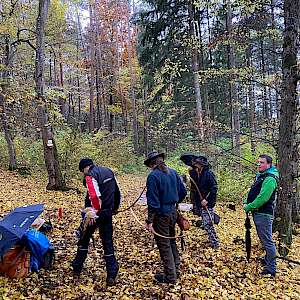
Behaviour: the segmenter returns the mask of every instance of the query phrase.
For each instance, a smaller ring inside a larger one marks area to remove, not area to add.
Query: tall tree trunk
[[[103,78],[101,75],[103,73],[102,68],[103,70],[102,63],[102,47],[101,42],[97,42],[100,40],[100,28],[101,22],[99,14],[99,0],[95,0],[95,32],[96,42],[95,46],[96,64],[96,92],[97,114],[97,122],[98,128],[100,128],[105,125],[104,124],[105,119],[104,104],[105,99],[104,95],[104,91]]]
[[[110,77],[109,82],[109,104],[111,107],[114,103],[113,86],[112,80]],[[109,113],[109,124],[108,131],[112,133],[114,129],[114,115],[111,110]]]
[[[57,72],[57,58],[55,54],[53,60],[53,64],[54,80],[54,86],[60,85],[59,84],[59,82]]]
[[[0,85],[1,89],[0,94],[0,115],[2,126],[7,144],[7,147],[9,155],[9,170],[15,170],[17,167],[17,165],[15,149],[12,136],[10,131],[6,112],[5,101],[5,96],[9,79],[9,70],[11,66],[12,60],[13,55],[11,54],[10,43],[8,37],[7,39],[6,37],[5,42],[4,70],[2,70]]]
[[[210,2],[207,2],[206,13],[207,22],[208,38],[208,44],[210,44],[211,40],[211,33],[210,20],[209,3]],[[212,51],[210,46],[208,51],[209,53],[209,65],[212,66],[213,60]]]
[[[80,85],[80,78],[81,72],[79,69],[77,72],[76,79],[76,83],[77,89],[76,89],[78,100],[77,98],[78,104],[78,114],[77,123],[76,125],[79,131],[81,132],[81,104]],[[80,48],[81,30],[81,26],[78,9],[76,9],[77,25],[77,32],[76,51],[76,58],[78,62],[80,59]]]
[[[89,132],[93,132],[95,127],[94,120],[95,120],[94,115],[95,115],[94,110],[94,98],[95,76],[95,30],[94,13],[95,13],[93,9],[94,8],[92,3],[90,3],[89,6],[90,28],[89,39],[90,53],[90,74],[88,78],[89,86],[90,105],[89,124]]]
[[[200,12],[198,8],[194,8],[195,12],[194,10],[195,17],[197,21],[194,23],[198,26],[195,26],[195,33],[197,37],[200,47],[198,54],[199,67],[202,71],[206,69],[205,62],[205,54],[203,49],[202,36],[201,23],[201,19],[202,17]],[[207,85],[207,81],[205,80],[201,85],[201,89],[203,102],[205,110],[205,116],[210,117],[210,110],[208,98]]]
[[[232,143],[233,151],[239,158],[241,154],[240,143],[240,105],[239,100],[237,96],[237,92],[235,80],[235,75],[229,75],[229,96],[231,104],[231,116],[232,138]],[[229,39],[233,39],[232,32],[232,14],[231,1],[233,0],[227,0],[227,15],[226,22],[228,35]],[[235,58],[234,47],[229,44],[228,47],[228,69],[235,69]]]
[[[124,67],[122,58],[119,51],[117,51],[117,58],[118,78],[118,93],[121,100],[122,115],[122,119],[123,129],[127,136],[128,130],[128,112],[126,99],[124,95],[123,90],[121,86],[121,74]],[[125,44],[124,43],[123,32],[123,27],[121,23],[120,27],[121,26],[120,30],[121,34],[119,36],[117,40],[119,41],[120,39],[120,45],[117,46],[120,47]]]
[[[139,153],[139,144],[138,127],[137,106],[136,100],[135,85],[136,81],[135,74],[133,68],[133,52],[132,47],[131,28],[129,20],[131,11],[130,2],[128,4],[128,14],[129,12],[128,21],[128,64],[130,80],[130,91],[132,106],[133,133],[134,149],[135,153]]]
[[[144,123],[144,153],[146,156],[149,150],[148,139],[148,111],[146,106],[147,96],[147,88],[146,86],[143,90],[143,105]]]
[[[10,132],[7,117],[5,105],[4,101],[5,97],[5,91],[2,85],[2,91],[0,94],[0,114],[2,126],[7,144],[8,151],[9,155],[9,170],[14,170],[17,168],[17,164],[16,157],[15,149],[11,133]]]
[[[59,44],[58,50],[59,64],[59,68],[58,85],[60,86],[61,90],[62,92],[64,88],[64,75],[63,70],[62,53],[61,47]],[[59,97],[59,102],[60,110],[62,115],[65,120],[67,119],[67,110],[68,108],[65,99],[61,97]],[[56,74],[56,71],[55,72]]]
[[[256,129],[255,106],[255,97],[253,84],[250,80],[248,87],[249,110],[249,118],[250,136],[251,151],[254,153],[256,148],[256,144],[254,138]],[[250,68],[252,67],[251,55],[252,49],[251,45],[249,45],[246,51],[246,55],[247,67]]]
[[[59,44],[59,76],[60,86],[63,87],[64,85],[64,78],[63,67],[62,56],[61,47]]]
[[[52,63],[51,54],[50,52],[49,63],[49,86],[53,86],[52,75]]]
[[[280,120],[279,135],[279,146],[278,150],[280,177],[280,183],[279,196],[276,213],[277,226],[275,226],[279,231],[279,236],[280,240],[279,251],[281,255],[287,255],[292,241],[292,210],[296,203],[299,204],[297,178],[299,172],[298,168],[299,158],[298,150],[299,144],[299,139],[297,142],[297,127],[299,124],[299,114],[298,116],[299,107],[297,91],[297,86],[299,79],[299,69],[296,68],[299,63],[297,59],[300,25],[300,0],[284,0],[284,22],[285,26],[283,44],[283,60],[282,64],[283,78]],[[299,211],[293,213],[299,216]]]
[[[45,29],[45,25],[48,13],[48,9],[50,0],[39,0],[39,7],[36,28],[36,36],[37,34],[36,48],[35,75],[36,91],[38,107],[38,114],[43,143],[45,162],[48,174],[48,181],[47,190],[61,190],[65,189],[65,184],[61,172],[59,164],[57,150],[54,138],[54,134],[52,126],[49,124],[47,111],[45,97]]]
[[[266,85],[263,85],[262,90],[262,96],[263,112],[263,116],[265,120],[266,120],[268,124],[270,119],[270,108],[268,104],[267,97],[267,89]],[[266,74],[265,58],[264,49],[264,43],[262,39],[260,42],[261,61],[261,70],[263,78],[265,78]]]
[[[98,58],[96,58],[96,66],[97,64],[96,71],[96,107],[97,125],[96,123],[97,129],[100,129],[102,127],[103,123],[102,117],[101,100],[100,80],[100,71],[98,65]]]
[[[272,57],[273,71],[274,75],[278,70],[277,65],[278,65],[277,60],[278,60],[276,52],[276,44],[273,34],[272,36]],[[272,22],[272,29],[275,30],[276,30],[275,11],[276,0],[272,0],[271,4]],[[276,114],[278,121],[280,117],[280,102],[278,92],[279,91],[275,90],[275,94]]]
[[[213,134],[211,126],[211,117],[209,100],[207,80],[203,80],[205,81],[201,83],[200,87],[202,94],[203,103],[204,109],[204,122],[203,127],[205,128],[206,138],[207,138],[211,141],[213,139],[212,134]],[[206,56],[203,48],[202,35],[203,35],[201,27],[201,20],[203,16],[199,9],[195,7],[194,12],[196,16],[197,23],[196,30],[196,34],[198,38],[198,41],[200,45],[198,53],[199,68],[203,71],[206,69],[205,60]]]
[[[198,52],[194,44],[197,37],[196,34],[195,23],[194,10],[194,6],[193,2],[189,1],[188,6],[189,19],[189,23],[190,31],[193,42],[192,49],[191,48],[193,75],[193,81],[195,93],[196,101],[196,110],[197,120],[198,124],[197,125],[199,142],[202,142],[204,139],[204,131],[203,116],[203,112],[201,94],[201,89],[199,79],[199,75],[198,73],[200,69],[199,65],[198,56]]]

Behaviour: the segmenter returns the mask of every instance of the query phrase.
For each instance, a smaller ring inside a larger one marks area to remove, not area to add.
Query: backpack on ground
[[[48,270],[52,268],[54,261],[54,249],[52,246],[50,241],[47,236],[40,232],[36,230],[30,230],[25,233],[22,239],[22,244],[26,246],[31,255],[30,262],[30,267],[31,271],[39,271],[41,267]]]

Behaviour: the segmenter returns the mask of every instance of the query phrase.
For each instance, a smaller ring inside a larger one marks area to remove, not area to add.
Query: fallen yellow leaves
[[[54,270],[50,272],[42,270],[38,273],[32,273],[25,279],[13,280],[0,276],[0,299],[108,299],[133,300],[147,299],[154,300],[237,299],[300,299],[300,267],[293,264],[278,260],[278,274],[276,279],[259,278],[261,268],[253,258],[249,264],[245,258],[244,244],[240,240],[244,238],[244,215],[240,207],[236,212],[230,211],[218,204],[217,210],[221,217],[221,222],[217,229],[222,246],[220,250],[214,251],[208,247],[206,233],[199,228],[193,226],[187,234],[186,241],[188,245],[187,250],[182,255],[181,276],[176,285],[171,287],[153,283],[153,275],[161,269],[159,255],[152,236],[139,226],[128,211],[114,217],[114,231],[116,252],[120,265],[117,287],[106,288],[105,283],[106,274],[101,244],[97,233],[95,237],[96,247],[91,246],[82,276],[75,281],[70,266],[76,250],[76,239],[73,234],[80,221],[80,209],[83,205],[83,195],[78,195],[75,191],[63,192],[45,192],[46,183],[41,180],[37,181],[32,178],[24,178],[1,170],[0,179],[0,216],[17,206],[42,202],[46,204],[46,210],[45,215],[50,214],[54,227],[50,237],[56,249],[56,261]],[[139,194],[145,183],[145,178],[137,177],[131,175],[118,177],[121,186],[124,200],[123,209],[127,206],[126,198],[131,204]],[[300,260],[300,237],[295,236],[290,255],[291,259]],[[261,256],[262,252],[259,245],[253,227],[252,232],[253,248],[252,257]],[[137,205],[133,209],[142,222],[145,218],[145,206]],[[58,222],[57,213],[60,206],[62,210],[62,221]],[[194,216],[188,214],[190,219],[197,220]]]

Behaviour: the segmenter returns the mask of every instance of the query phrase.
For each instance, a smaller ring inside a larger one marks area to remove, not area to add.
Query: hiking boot
[[[154,279],[159,283],[175,284],[176,282],[176,280],[168,280],[165,275],[161,273],[157,273],[156,275],[155,273]]]
[[[79,276],[83,268],[83,265],[88,253],[88,250],[86,249],[80,249],[80,247],[77,251],[77,253],[75,259],[72,261],[71,266],[72,266],[74,275],[78,275]]]
[[[73,269],[73,274],[74,276],[78,276],[79,277],[83,268],[83,265],[75,264],[74,261],[71,265]]]
[[[271,272],[267,270],[263,270],[260,275],[263,277],[275,277],[276,273],[277,272]]]
[[[106,281],[107,286],[112,286],[116,285],[116,280],[113,278],[107,278]]]
[[[218,244],[213,244],[215,245],[211,245],[211,248],[215,250],[219,249],[220,247],[220,245]]]

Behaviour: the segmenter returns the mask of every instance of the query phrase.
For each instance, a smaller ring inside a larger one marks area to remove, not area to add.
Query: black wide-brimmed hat
[[[209,164],[207,158],[204,156],[201,155],[197,157],[193,162],[193,163],[197,163],[205,167],[208,166],[209,166]]]
[[[204,166],[208,166],[209,165],[208,161],[206,157],[202,155],[194,153],[185,153],[180,156],[180,160],[184,162],[184,164],[188,165],[189,166],[193,166],[195,162],[200,164]]]
[[[162,157],[163,159],[165,158],[165,154],[161,152],[153,151],[149,153],[148,152],[147,158],[144,162],[144,163],[148,168],[150,164],[150,162],[158,157]]]

